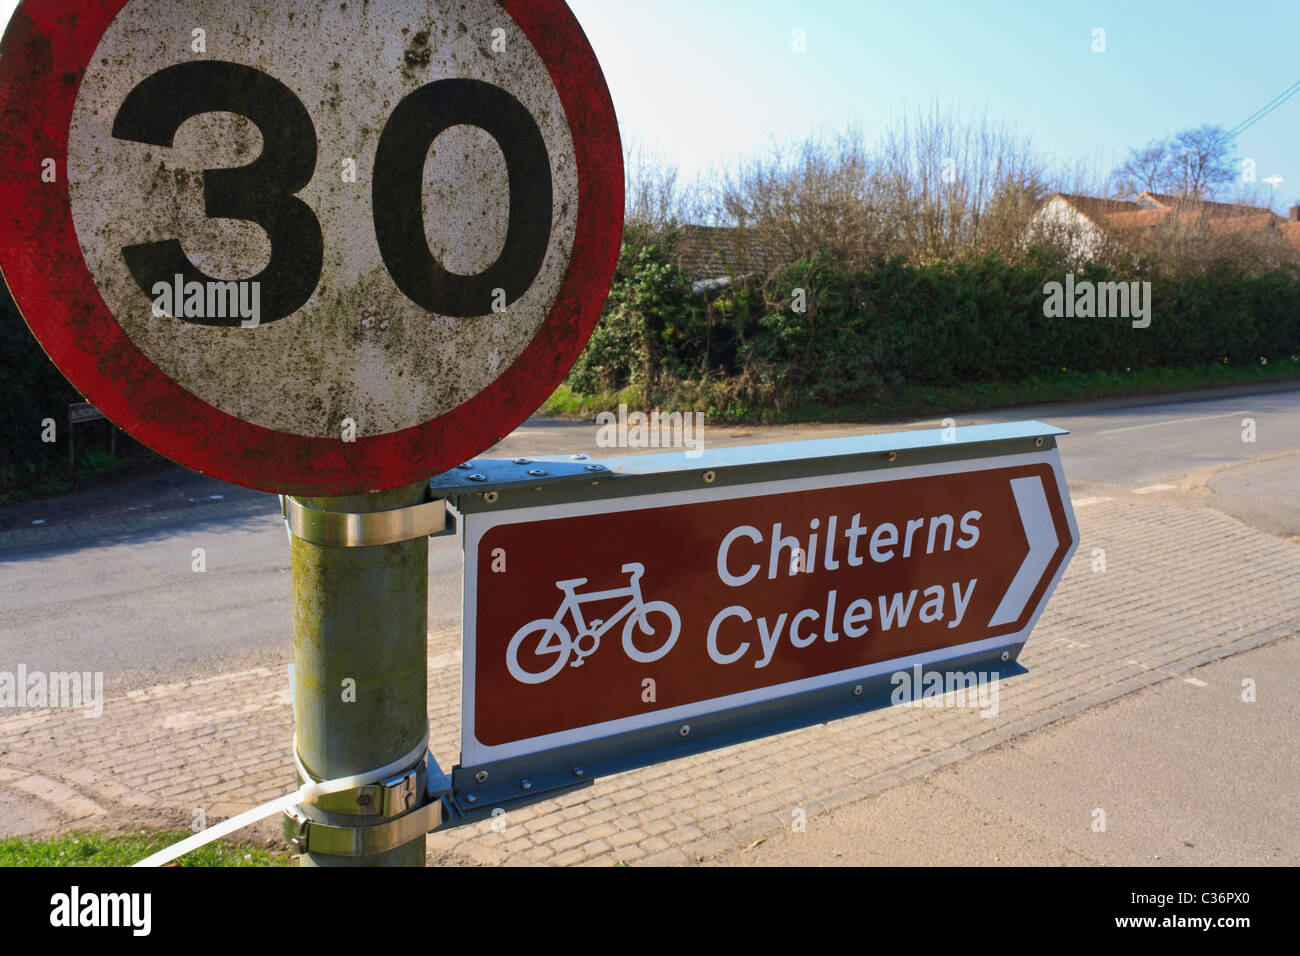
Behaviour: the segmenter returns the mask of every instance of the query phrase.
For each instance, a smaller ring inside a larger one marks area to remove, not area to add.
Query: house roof
[[[1119,231],[1151,229],[1163,223],[1171,216],[1183,224],[1192,225],[1203,219],[1214,232],[1227,233],[1260,234],[1274,227],[1291,244],[1300,249],[1300,222],[1293,222],[1278,216],[1266,208],[1244,204],[1226,203],[1148,192],[1144,192],[1133,202],[1061,193],[1056,194],[1093,223]]]
[[[1270,227],[1283,225],[1287,222],[1269,211],[1247,213],[1235,216],[1212,218],[1209,222],[1209,226],[1213,231],[1224,232],[1261,232]]]
[[[1054,193],[1089,219],[1100,225],[1131,226],[1153,225],[1163,220],[1165,214],[1171,211],[1214,219],[1249,216],[1266,216],[1279,219],[1267,208],[1243,204],[1227,203],[1143,191],[1135,201],[1114,200],[1075,194]]]
[[[1225,203],[1188,197],[1175,196],[1150,192],[1144,192],[1139,196],[1138,203],[1142,204],[1144,197],[1166,209],[1186,210],[1212,218],[1233,217],[1256,214],[1272,215],[1271,211],[1263,207],[1232,203]]]
[[[755,273],[765,276],[781,264],[777,255],[767,250],[755,231],[735,228],[685,225],[679,229],[669,257],[692,281],[699,282],[730,276],[737,278]]]
[[[1139,209],[1108,214],[1098,220],[1099,224],[1107,225],[1118,229],[1151,227],[1159,224],[1169,215],[1170,210],[1162,208],[1153,209]]]
[[[1105,215],[1121,212],[1139,211],[1142,207],[1136,202],[1106,199],[1075,194],[1058,193],[1053,195],[1058,196],[1089,219],[1101,224]]]
[[[1104,224],[1115,229],[1136,229],[1156,227],[1172,217],[1184,225],[1193,225],[1206,216],[1205,223],[1211,231],[1223,233],[1260,233],[1271,227],[1284,225],[1287,221],[1269,211],[1247,206],[1237,207],[1238,212],[1234,214],[1208,214],[1200,207],[1180,205],[1172,208],[1154,208],[1131,212],[1114,213],[1104,217]]]

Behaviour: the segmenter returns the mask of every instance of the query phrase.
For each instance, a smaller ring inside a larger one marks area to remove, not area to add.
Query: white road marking
[[[1137,660],[1128,660],[1128,664],[1142,668],[1143,670],[1156,672],[1172,678],[1180,675],[1159,667],[1150,666],[1144,662]],[[1208,684],[1196,678],[1190,677],[1183,677],[1184,682],[1197,687],[1206,687]]]
[[[1093,433],[1095,435],[1108,434],[1168,425],[1174,425],[1214,419],[1225,417],[1235,417],[1249,415],[1249,410],[1240,412],[1226,413],[1191,418],[1170,420],[1103,430]]]
[[[1113,497],[1103,496],[1093,496],[1072,501],[1072,506],[1076,509],[1090,505],[1113,501]]]
[[[1177,490],[1177,486],[1169,484],[1157,484],[1134,490],[1134,493],[1143,495],[1167,491],[1173,491]]]

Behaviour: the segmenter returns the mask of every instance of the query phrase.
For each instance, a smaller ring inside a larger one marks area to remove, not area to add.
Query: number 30
[[[429,312],[459,317],[487,314],[496,288],[505,290],[507,304],[526,293],[540,270],[550,241],[553,201],[549,155],[538,126],[526,108],[506,90],[475,79],[443,79],[419,88],[400,101],[381,133],[374,161],[372,196],[374,226],[381,257],[396,285],[410,300]],[[208,217],[246,220],[263,228],[271,244],[271,258],[264,271],[251,278],[261,284],[262,324],[292,315],[310,299],[321,278],[324,251],[321,225],[310,207],[296,195],[313,179],[317,157],[316,128],[300,99],[286,85],[258,70],[231,62],[209,61],[173,65],[146,78],[127,95],[113,123],[114,138],[171,148],[177,129],[188,119],[207,112],[231,112],[251,120],[263,137],[263,150],[255,161],[241,168],[204,170],[205,213]],[[441,133],[457,124],[481,127],[496,140],[506,161],[509,185],[509,219],[504,247],[495,264],[476,276],[450,273],[429,250],[423,219],[423,172],[429,149]],[[123,257],[136,282],[149,296],[155,284],[182,275],[186,281],[210,281],[185,255],[178,239],[125,246]],[[201,324],[239,326],[240,317],[188,319]]]

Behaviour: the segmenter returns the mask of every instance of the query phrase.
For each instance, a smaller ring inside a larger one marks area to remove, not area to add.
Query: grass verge
[[[155,831],[139,830],[127,834],[107,835],[72,833],[51,839],[29,839],[12,837],[0,839],[0,867],[111,867],[130,866],[155,852],[192,835],[189,831]],[[173,865],[185,867],[259,867],[296,865],[296,857],[287,851],[279,852],[260,847],[242,847],[219,841],[196,850],[178,859]]]
[[[540,414],[573,419],[592,420],[598,411],[616,411],[620,403],[643,410],[657,406],[667,411],[703,411],[715,423],[764,424],[846,421],[887,421],[908,417],[960,413],[1001,407],[1093,399],[1170,394],[1203,388],[1300,380],[1300,359],[1294,357],[1277,363],[1246,366],[1210,365],[1190,368],[1140,369],[1129,371],[1076,372],[1069,370],[1007,382],[967,383],[945,386],[904,385],[854,403],[828,405],[810,401],[774,408],[733,401],[710,400],[708,391],[688,393],[682,389],[658,403],[645,402],[638,388],[629,388],[613,393],[582,396],[563,384],[538,410]]]

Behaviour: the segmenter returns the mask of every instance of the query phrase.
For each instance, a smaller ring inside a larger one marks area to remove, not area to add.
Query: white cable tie
[[[133,866],[138,867],[158,867],[226,835],[273,815],[301,804],[312,804],[319,796],[371,785],[410,768],[423,758],[428,749],[430,735],[428,726],[420,745],[401,758],[373,771],[347,777],[324,781],[315,781],[305,769],[300,758],[295,733],[293,749],[295,764],[299,774],[306,782],[297,790],[290,794],[284,795],[199,832],[149,856]]]

